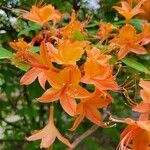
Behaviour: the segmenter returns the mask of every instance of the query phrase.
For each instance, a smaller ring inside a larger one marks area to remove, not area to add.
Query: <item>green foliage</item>
[[[150,74],[150,70],[148,69],[142,64],[137,61],[133,58],[132,58],[127,57],[123,59],[122,62],[126,64],[126,65],[135,69],[138,71],[143,72],[147,74]]]

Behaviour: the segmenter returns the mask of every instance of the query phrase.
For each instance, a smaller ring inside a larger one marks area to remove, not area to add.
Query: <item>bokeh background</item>
[[[13,65],[9,60],[0,60],[0,150],[38,150],[40,141],[30,142],[30,143],[25,140],[25,137],[30,135],[34,130],[38,129],[43,128],[46,123],[48,119],[49,113],[49,104],[42,104],[37,102],[36,99],[44,92],[39,85],[38,82],[34,82],[34,83],[28,86],[21,86],[19,83],[20,78],[24,73],[24,71],[17,68],[19,65],[19,63],[17,67]],[[0,48],[4,47],[5,48],[11,50],[9,46],[8,47],[8,42],[12,41],[21,37],[24,37],[26,41],[30,41],[39,31],[41,27],[37,25],[22,19],[19,12],[15,11],[18,9],[30,10],[32,5],[36,5],[40,2],[37,0],[0,0]],[[116,0],[45,0],[44,3],[50,3],[62,12],[66,12],[71,13],[73,8],[78,11],[78,16],[80,20],[85,20],[88,16],[88,15],[92,17],[92,24],[88,27],[89,32],[94,33],[98,28],[98,23],[100,19],[107,22],[113,22],[117,20],[118,16],[112,8],[118,1]],[[119,142],[119,138],[120,134],[124,127],[124,125],[118,125],[111,128],[106,129],[100,128],[90,136],[80,143],[78,147],[74,150],[114,150],[117,146]],[[92,126],[92,123],[85,119],[75,132],[71,132],[67,130],[72,126],[74,119],[70,118],[62,109],[58,104],[55,110],[56,125],[62,134],[69,138],[72,141],[77,137],[83,133],[90,127]],[[109,107],[109,111],[114,115],[121,117],[126,117],[131,115],[130,108],[128,105],[125,105],[125,99],[122,94],[114,93],[110,93],[114,96],[114,100],[113,104]],[[67,147],[57,140],[53,145],[53,150],[65,150]],[[121,79],[117,79],[121,84],[125,79],[123,73],[126,73],[126,70],[122,71]],[[132,76],[133,69],[129,70],[128,74]],[[141,56],[141,61],[147,59]],[[134,72],[135,75],[135,69]]]

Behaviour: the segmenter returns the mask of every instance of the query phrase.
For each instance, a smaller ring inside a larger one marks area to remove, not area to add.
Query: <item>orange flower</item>
[[[121,136],[121,141],[118,147],[118,149],[123,150],[127,149],[140,150],[148,150],[150,147],[149,148],[150,142],[150,125],[149,127],[150,121],[148,120],[143,120],[135,121],[131,119],[126,119],[122,122],[129,124],[128,125],[122,133]]]
[[[117,34],[115,38],[111,40],[111,45],[115,45],[120,46],[120,50],[118,54],[118,59],[121,59],[125,57],[129,52],[133,52],[137,54],[146,54],[147,52],[144,47],[140,45],[141,41],[142,41],[142,37],[141,35],[136,33],[136,31],[133,26],[132,26],[128,24],[127,24],[121,28],[118,35]]]
[[[46,23],[50,20],[52,20],[54,24],[58,21],[59,21],[61,17],[59,12],[56,10],[55,10],[53,6],[49,4],[49,5],[41,7],[42,8],[35,7],[37,6],[32,6],[32,10],[31,8],[30,12],[27,12],[23,14],[23,18],[24,18],[31,21],[35,22],[41,25],[45,24]]]
[[[9,44],[12,48],[18,52],[19,51],[23,51],[27,50],[33,46],[29,43],[25,42],[23,38],[19,38],[18,41],[10,42]]]
[[[101,52],[98,48],[94,47],[92,48],[86,49],[86,51],[88,58],[95,59],[97,62],[103,66],[110,66],[109,61],[112,56],[110,55],[106,55],[102,53]]]
[[[71,20],[68,25],[65,26],[62,30],[62,34],[64,38],[69,39],[73,39],[76,34],[81,33],[79,34],[84,34],[84,31],[83,26],[80,21],[77,20],[76,17],[75,11],[73,10],[71,18]]]
[[[41,43],[40,50],[40,54],[34,53],[29,53],[26,58],[28,63],[32,68],[26,73],[24,75],[21,79],[20,82],[22,84],[28,85],[35,81],[36,78],[38,77],[39,82],[42,88],[45,88],[45,83],[47,79],[46,78],[45,71],[50,70],[48,69],[55,70],[53,66],[50,61],[50,58],[48,54],[46,46],[44,41],[42,42]]]
[[[111,103],[112,99],[109,95],[105,95],[98,90],[95,90],[95,92],[91,94],[91,96],[87,98],[81,99],[81,101],[77,106],[77,110],[76,110],[77,112],[76,113],[78,116],[75,121],[71,129],[69,130],[75,130],[84,118],[85,117],[87,118],[92,122],[100,126],[105,126],[105,123],[101,120],[103,120],[99,111],[97,110],[104,107],[108,107],[106,106]]]
[[[100,64],[94,59],[87,58],[87,60],[85,64],[84,63],[84,68],[85,74],[81,80],[84,83],[90,84],[94,84],[100,91],[107,90],[118,90],[119,88],[117,84],[114,80],[114,77],[112,75],[112,70],[110,66],[104,66]]]
[[[125,17],[127,23],[129,23],[129,22],[131,19],[132,18],[136,15],[140,13],[143,13],[144,12],[142,8],[141,7],[144,2],[148,0],[141,0],[132,10],[132,5],[131,7],[129,3],[125,1],[121,2],[122,7],[114,6],[113,8],[117,10],[121,15]]]
[[[113,35],[111,33],[114,27],[111,23],[105,23],[101,21],[99,24],[99,29],[96,35],[97,38],[100,39],[100,43],[102,43],[111,36]]]
[[[146,20],[150,21],[150,14],[149,16],[150,12],[150,4],[149,0],[148,0],[144,2],[141,7],[142,8],[144,12],[139,14],[138,16],[137,14],[137,18],[145,19]],[[133,6],[139,3],[141,0],[126,0],[129,2],[130,6],[134,5]]]
[[[141,96],[143,100],[141,103],[136,105],[133,109],[135,111],[137,111],[141,113],[150,113],[150,81],[146,81],[142,80],[139,85],[143,88],[140,93]]]
[[[48,89],[39,99],[39,101],[44,103],[51,102],[55,101],[59,99],[60,101],[60,103],[63,108],[68,114],[72,116],[75,115],[76,111],[76,103],[75,98],[81,98],[89,96],[89,93],[83,88],[79,85],[80,79],[81,79],[81,75],[79,70],[77,67],[71,66],[65,68],[58,73],[49,71],[47,74],[47,78],[52,88]]]
[[[150,4],[149,0],[148,0],[143,4],[142,8],[144,11],[144,13],[138,15],[138,18],[142,18],[146,20],[150,21]]]
[[[85,50],[84,49],[85,45],[86,47],[86,42],[84,41],[77,41],[63,40],[59,40],[58,43],[58,48],[55,48],[51,43],[47,43],[47,47],[49,51],[49,55],[52,57],[52,61],[58,63],[58,64],[71,65],[75,65],[76,63],[76,61],[80,60],[81,57]]]
[[[52,143],[53,145],[54,140],[55,142],[56,137],[62,142],[67,145],[67,146],[71,148],[72,146],[68,140],[69,139],[67,139],[60,134],[60,133],[55,126],[54,121],[53,115],[54,111],[54,107],[52,105],[50,108],[50,115],[48,124],[41,130],[34,134],[29,137],[25,138],[29,141],[32,141],[41,139],[41,143],[40,146],[41,150],[43,148],[49,148]]]
[[[140,34],[142,38],[142,45],[146,45],[146,44],[150,43],[150,24],[148,22],[144,22],[143,25],[143,30]]]

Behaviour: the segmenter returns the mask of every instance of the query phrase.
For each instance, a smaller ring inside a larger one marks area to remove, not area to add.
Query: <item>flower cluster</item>
[[[113,65],[109,62],[113,55],[117,56],[117,60],[121,60],[130,52],[138,54],[147,54],[148,52],[144,46],[150,43],[150,24],[146,21],[142,21],[142,31],[138,32],[135,27],[130,24],[130,20],[136,15],[140,16],[140,14],[144,12],[143,4],[148,5],[150,4],[144,0],[140,0],[132,9],[132,2],[121,1],[121,7],[115,5],[113,8],[118,11],[121,15],[125,17],[126,21],[125,25],[120,28],[110,23],[105,23],[100,20],[98,32],[92,37],[99,42],[98,44],[94,44],[88,39],[89,34],[86,28],[87,23],[78,21],[75,11],[72,12],[70,21],[67,25],[63,27],[60,25],[65,14],[62,14],[51,5],[50,4],[39,8],[35,6],[32,6],[31,10],[22,14],[23,18],[34,22],[42,26],[43,30],[28,43],[22,38],[18,39],[18,41],[10,42],[10,46],[17,52],[13,58],[28,65],[29,69],[20,80],[20,84],[28,85],[34,82],[38,77],[39,84],[45,91],[43,95],[36,100],[42,103],[51,103],[50,110],[50,116],[48,124],[41,130],[26,139],[30,141],[41,139],[41,148],[48,148],[54,141],[56,137],[69,147],[73,147],[66,138],[61,135],[55,126],[53,117],[54,109],[53,103],[59,101],[60,104],[65,112],[76,119],[73,125],[69,130],[74,131],[85,117],[98,126],[105,127],[108,125],[103,119],[102,115],[99,110],[105,108],[111,103],[113,99],[109,92],[111,90],[118,92],[123,88],[117,84],[113,70]],[[142,102],[132,109],[141,113],[139,120],[135,121],[131,119],[118,120],[118,119],[111,118],[112,121],[119,122],[123,122],[128,124],[128,126],[123,132],[121,136],[120,149],[122,150],[128,147],[135,150],[140,149],[148,149],[149,145],[150,145],[149,136],[150,129],[148,124],[149,122],[148,118],[150,111],[150,82],[142,80],[139,85],[144,89],[141,92]],[[36,53],[30,50],[37,43],[40,45],[39,52]],[[111,48],[103,51],[99,49],[98,45],[103,45],[104,44]],[[92,85],[95,89],[93,91],[89,91],[87,87],[88,85]],[[46,81],[50,86],[47,90]]]

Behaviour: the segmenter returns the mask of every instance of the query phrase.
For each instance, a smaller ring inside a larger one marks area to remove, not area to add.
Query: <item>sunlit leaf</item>
[[[150,70],[144,66],[144,65],[137,61],[132,58],[127,57],[123,59],[122,58],[122,62],[128,66],[135,69],[135,70],[149,74],[150,74]]]
[[[2,59],[11,58],[13,54],[13,53],[4,48],[0,45],[0,59]]]

